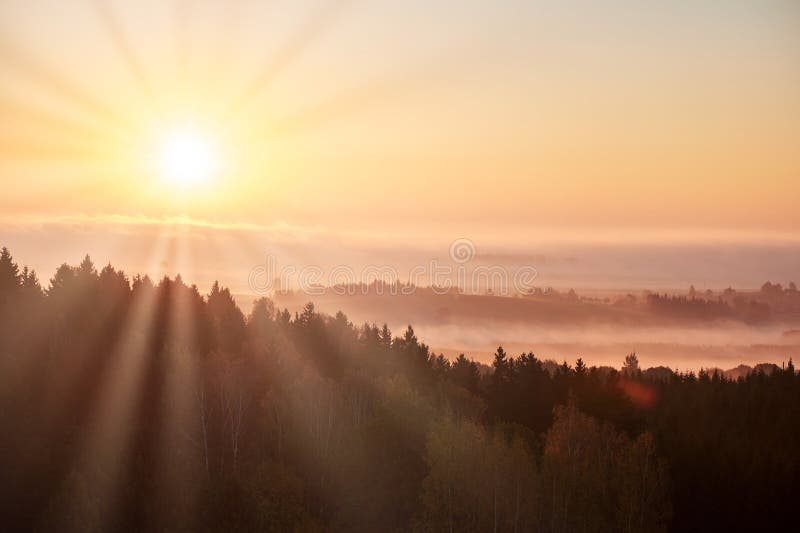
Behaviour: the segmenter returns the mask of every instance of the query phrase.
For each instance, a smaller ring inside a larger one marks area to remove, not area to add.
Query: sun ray
[[[307,132],[326,124],[376,110],[409,96],[419,95],[435,87],[456,83],[465,76],[470,74],[473,70],[460,67],[460,63],[454,59],[461,55],[438,57],[416,68],[375,77],[367,81],[341,91],[291,113],[274,119],[269,128],[254,131],[245,141],[250,146],[271,138],[283,137]]]
[[[176,57],[176,70],[178,77],[179,87],[183,88],[187,80],[190,57],[190,47],[188,34],[189,20],[192,15],[193,8],[197,3],[193,0],[177,0],[174,5],[173,14]]]
[[[191,443],[199,451],[201,437],[195,432],[197,417],[198,382],[200,358],[196,325],[198,318],[192,295],[186,292],[192,289],[178,287],[175,299],[166,319],[170,337],[174,339],[173,346],[166,354],[164,384],[165,404],[166,408],[162,418],[163,430],[159,432],[161,440],[157,444],[156,449],[160,452],[156,460],[160,463],[159,474],[163,479],[160,485],[173,496],[187,487],[175,483],[173,468],[180,468],[179,464],[170,457],[170,453]],[[186,227],[177,227],[174,239],[176,254],[176,269],[184,276],[190,277],[193,273],[191,267],[194,263],[188,240],[192,238],[190,229]]]
[[[217,29],[215,52],[208,62],[207,72],[212,80],[225,79],[230,67],[231,60],[235,51],[234,40],[241,28],[244,2],[232,2],[226,5],[220,18],[219,25]],[[215,113],[222,113],[224,109],[215,109]],[[218,102],[217,107],[221,106]]]
[[[114,162],[115,157],[111,150],[99,147],[94,143],[84,140],[60,140],[50,141],[38,139],[18,137],[7,139],[0,136],[0,155],[5,160],[32,161],[52,161],[82,163]]]
[[[130,130],[130,121],[125,118],[78,83],[65,77],[54,69],[23,50],[18,46],[0,36],[0,56],[3,60],[2,64],[11,68],[16,72],[50,93],[71,104],[75,107],[95,117],[100,125],[107,125],[111,131],[115,129]]]
[[[222,120],[230,119],[241,114],[285,70],[290,67],[333,26],[338,17],[342,15],[346,8],[353,4],[354,0],[330,0],[309,14],[297,29],[262,68],[252,80],[231,103]]]
[[[133,443],[135,410],[142,392],[146,355],[151,348],[151,341],[156,319],[156,302],[154,292],[142,290],[135,294],[127,320],[115,349],[109,355],[111,365],[102,383],[94,402],[83,444],[83,454],[101,464],[104,475],[98,477],[97,481],[103,489],[97,492],[105,497],[98,503],[102,510],[101,516],[109,519],[119,512],[117,499],[124,487],[124,473],[130,460],[129,452]],[[148,271],[156,269],[166,246],[166,236],[160,232],[155,240],[150,257]]]
[[[105,129],[93,122],[77,119],[44,109],[35,108],[17,100],[11,101],[0,98],[0,112],[6,121],[16,120],[28,126],[40,126],[45,132],[56,132],[73,137],[90,138],[94,140],[113,138],[118,139],[124,139],[121,135],[111,135]]]
[[[91,0],[91,5],[101,21],[103,26],[107,32],[114,49],[139,87],[154,112],[158,117],[162,114],[159,103],[145,70],[138,58],[137,54],[111,4],[105,0]]]
[[[140,360],[147,348],[141,341],[141,322],[153,317],[153,313],[148,309],[143,309],[134,298],[133,306],[114,319],[111,312],[84,332],[85,350],[75,351],[74,347],[59,347],[67,350],[62,356],[71,356],[69,372],[63,372],[55,388],[51,382],[46,388],[31,378],[31,387],[42,389],[37,395],[41,400],[39,419],[43,439],[56,441],[63,438],[64,446],[57,451],[62,460],[58,464],[63,470],[82,464],[94,464],[91,474],[95,476],[98,486],[106,487],[119,481],[112,475],[125,457],[119,453],[124,447],[125,439],[114,438],[110,442],[107,437],[117,435],[130,426],[113,413],[103,409],[119,407],[119,403],[102,401],[110,399],[108,389],[123,403],[131,397],[120,380],[136,379],[137,355]],[[88,422],[90,429],[97,424],[106,425],[111,424],[112,431],[82,433],[79,439],[67,439],[72,423],[80,425]],[[84,296],[66,294],[70,299],[64,302],[69,308],[66,313],[73,316],[89,316],[87,309],[78,305]],[[111,415],[92,418],[97,409]],[[103,490],[99,494],[109,495],[114,492]],[[113,321],[123,319],[121,326]]]

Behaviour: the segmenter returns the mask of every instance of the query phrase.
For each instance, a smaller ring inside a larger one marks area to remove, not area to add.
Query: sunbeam
[[[411,96],[421,95],[432,89],[441,89],[461,82],[474,72],[474,64],[467,67],[457,60],[465,54],[459,53],[440,58],[412,71],[402,72],[393,72],[388,75],[374,78],[333,95],[328,96],[293,113],[282,117],[276,117],[269,129],[255,132],[252,140],[266,140],[271,137],[282,137],[305,133],[314,128],[339,120],[343,120],[362,113],[374,112]]]
[[[100,383],[96,399],[91,405],[88,427],[80,450],[83,457],[95,461],[98,466],[98,475],[96,481],[100,486],[102,516],[109,520],[118,519],[121,512],[121,499],[125,490],[127,470],[133,468],[134,458],[129,455],[134,446],[137,409],[144,390],[145,368],[156,325],[156,292],[145,279],[138,287],[134,287],[133,296],[120,337],[108,355],[109,369]],[[153,244],[148,270],[157,272],[166,248],[167,238],[164,234],[159,234]],[[112,522],[104,527],[114,527]]]
[[[0,36],[0,56],[3,65],[11,68],[43,89],[68,102],[98,119],[98,123],[112,129],[125,128],[130,124],[109,105],[101,101],[89,91],[73,81],[63,76],[53,69]]]
[[[110,135],[108,131],[101,126],[91,121],[75,119],[56,112],[33,107],[17,100],[0,99],[0,113],[4,118],[4,128],[13,128],[17,131],[26,127],[38,127],[37,132],[40,136],[46,134],[67,136],[73,138],[80,138],[89,139],[94,142],[101,140],[117,139],[116,135]]]
[[[132,77],[137,83],[147,102],[157,116],[161,115],[160,105],[155,93],[143,66],[139,60],[132,44],[128,38],[119,19],[110,3],[106,0],[89,0],[101,21],[109,36],[111,43]]]
[[[0,532],[352,532],[790,531],[796,529],[800,460],[800,378],[792,360],[800,356],[800,208],[800,2],[650,2],[305,0],[0,0]]]
[[[356,0],[326,0],[322,6],[311,13],[278,50],[272,54],[270,60],[261,68],[256,76],[245,87],[228,108],[222,120],[229,120],[246,111],[249,105],[269,87],[270,83],[286,69],[290,67],[301,58],[304,52],[318,41],[331,27],[336,20]]]

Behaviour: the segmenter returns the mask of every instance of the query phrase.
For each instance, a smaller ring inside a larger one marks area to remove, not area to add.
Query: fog
[[[302,295],[276,297],[276,304],[296,312],[308,301],[313,301],[318,310],[331,314],[342,310],[354,324],[385,321],[396,335],[400,335],[410,323],[419,338],[437,352],[453,358],[462,352],[480,362],[490,364],[495,350],[501,345],[510,353],[534,352],[539,358],[574,363],[579,356],[589,365],[606,365],[619,368],[627,354],[636,352],[643,366],[665,366],[679,370],[696,370],[714,367],[726,370],[743,364],[752,366],[766,361],[780,365],[792,357],[796,360],[800,354],[800,342],[797,335],[785,335],[796,326],[785,321],[761,325],[746,324],[730,320],[677,325],[673,323],[650,325],[601,322],[605,320],[616,320],[618,316],[591,316],[575,313],[575,323],[570,323],[569,315],[543,317],[541,313],[518,317],[514,321],[496,318],[503,315],[501,306],[519,303],[510,298],[492,298],[493,304],[485,305],[483,315],[462,315],[442,307],[453,304],[442,300],[439,305],[426,303],[411,303],[400,298],[388,304],[387,297],[339,297],[315,298]],[[425,310],[416,305],[427,305]]]
[[[272,255],[278,269],[314,266],[326,273],[343,264],[357,273],[371,264],[393,268],[401,279],[417,265],[427,265],[432,259],[448,265],[448,238],[433,238],[427,241],[377,240],[352,234],[334,234],[317,228],[212,224],[198,221],[106,216],[102,217],[75,217],[54,222],[23,220],[0,225],[0,238],[28,265],[36,269],[45,284],[61,261],[78,262],[87,252],[97,264],[125,265],[127,274],[144,273],[156,279],[180,274],[206,292],[215,279],[232,290],[240,307],[248,313],[254,299],[267,294],[254,291],[249,282],[250,273]],[[798,355],[797,340],[792,344],[780,333],[797,327],[796,320],[762,325],[716,322],[665,324],[643,318],[637,310],[606,307],[599,318],[590,305],[577,311],[569,307],[518,312],[519,302],[499,307],[479,303],[467,310],[458,302],[421,301],[411,303],[368,298],[334,299],[300,294],[281,304],[295,310],[313,299],[324,312],[344,311],[353,322],[387,322],[396,334],[412,323],[421,339],[437,351],[451,356],[462,352],[487,363],[500,343],[513,352],[532,351],[542,357],[573,362],[579,356],[590,364],[619,366],[626,353],[636,351],[644,365],[664,365],[682,369],[784,361]],[[560,241],[554,236],[511,244],[508,239],[474,240],[476,254],[468,266],[496,265],[511,272],[523,265],[536,268],[536,287],[575,288],[581,296],[612,300],[629,293],[641,299],[644,290],[686,291],[691,283],[701,292],[734,286],[738,290],[755,290],[766,280],[787,283],[800,269],[800,248],[794,240],[784,238],[688,239],[673,238],[656,241],[638,238],[583,239],[573,236]],[[296,289],[297,277],[289,279],[289,287]]]
[[[540,358],[567,361],[572,365],[579,356],[589,365],[621,367],[626,354],[636,352],[643,367],[666,366],[678,370],[695,370],[712,367],[727,369],[743,364],[752,366],[764,362],[772,362],[779,365],[790,357],[800,355],[800,343],[789,341],[781,336],[783,329],[778,327],[757,328],[729,325],[721,325],[705,328],[623,328],[592,326],[583,328],[565,327],[523,327],[493,322],[489,325],[441,326],[421,324],[415,327],[416,333],[436,350],[451,356],[464,352],[484,363],[490,363],[493,353],[499,344],[513,354],[532,351]]]
[[[350,232],[331,232],[315,226],[223,224],[181,218],[167,219],[107,215],[67,217],[53,220],[16,218],[12,221],[0,219],[0,241],[37,272],[49,276],[65,260],[77,264],[87,253],[99,264],[124,265],[126,272],[147,274],[155,278],[179,273],[205,290],[216,280],[242,296],[247,306],[255,295],[248,283],[251,270],[264,264],[268,255],[275,258],[276,269],[318,267],[327,275],[338,266],[347,266],[357,274],[372,266],[388,267],[396,271],[398,280],[405,281],[414,267],[429,265],[432,260],[453,266],[448,253],[451,243],[464,235],[442,235],[410,241],[407,237],[387,235],[372,237]],[[509,237],[496,235],[485,237],[466,235],[474,246],[475,257],[466,266],[497,266],[512,273],[522,265],[536,269],[535,285],[580,289],[583,294],[596,290],[632,291],[685,288],[694,283],[697,289],[758,288],[765,280],[787,281],[800,272],[800,241],[783,235],[695,236],[632,235],[622,232],[599,240],[557,232],[511,241]],[[297,288],[297,275],[289,279],[290,288]],[[422,285],[431,281],[424,276],[418,280]]]

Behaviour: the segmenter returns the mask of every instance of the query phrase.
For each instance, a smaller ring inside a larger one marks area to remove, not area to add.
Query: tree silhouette
[[[789,530],[795,519],[792,506],[800,480],[799,383],[792,359],[782,366],[763,365],[741,372],[735,381],[717,370],[677,373],[663,367],[642,370],[636,354],[628,354],[621,369],[540,360],[532,352],[513,357],[499,346],[489,368],[461,354],[452,362],[423,343],[410,325],[399,338],[371,322],[357,328],[341,311],[330,317],[309,304],[295,315],[262,297],[245,316],[228,289],[215,282],[206,296],[180,278],[129,277],[109,264],[98,270],[87,255],[78,266],[60,265],[43,291],[33,270],[18,266],[6,248],[0,254],[0,425],[1,515],[7,530],[202,530],[278,530],[645,531],[701,529]]]

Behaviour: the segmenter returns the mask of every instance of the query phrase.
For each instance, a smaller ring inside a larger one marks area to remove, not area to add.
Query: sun
[[[180,126],[164,132],[159,141],[157,162],[159,176],[166,182],[183,189],[205,185],[220,173],[221,156],[219,146],[213,136],[192,126]]]

